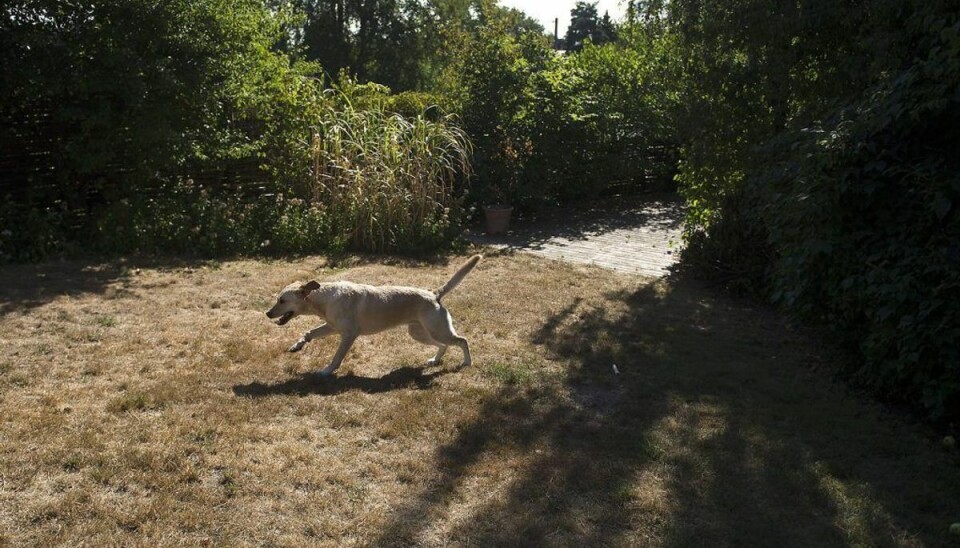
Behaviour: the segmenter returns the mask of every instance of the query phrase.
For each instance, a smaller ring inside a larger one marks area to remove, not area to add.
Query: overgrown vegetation
[[[35,259],[56,253],[153,251],[205,254],[314,251],[348,249],[423,251],[450,242],[461,219],[462,197],[468,173],[469,142],[448,115],[425,117],[425,99],[412,94],[393,101],[386,107],[404,112],[405,119],[377,108],[361,112],[325,91],[318,65],[296,60],[279,49],[287,39],[289,27],[301,21],[285,9],[270,9],[258,0],[192,2],[67,4],[24,2],[3,7],[3,65],[12,69],[0,88],[3,97],[1,135],[11,184],[0,188],[5,198],[0,219],[0,261]]]
[[[960,411],[960,363],[957,344],[960,322],[960,274],[960,214],[960,171],[956,152],[960,147],[960,19],[953,3],[880,0],[855,4],[816,1],[785,5],[747,0],[734,3],[676,1],[647,3],[635,16],[635,27],[658,43],[666,70],[661,73],[679,98],[673,119],[682,147],[678,179],[689,204],[687,261],[703,274],[738,288],[760,292],[798,316],[831,328],[850,351],[850,373],[889,398],[919,405],[934,418],[956,417]]]
[[[412,251],[435,248],[452,239],[452,231],[459,227],[462,199],[457,195],[458,184],[469,171],[470,142],[462,131],[454,125],[450,114],[431,121],[420,115],[415,118],[407,118],[379,107],[357,110],[350,104],[331,108],[313,135],[310,152],[312,163],[314,202],[323,205],[320,213],[334,225],[334,234],[340,234],[353,246],[374,251]]]
[[[669,188],[675,165],[676,141],[670,129],[667,91],[657,80],[650,52],[621,43],[596,46],[587,43],[579,54],[559,55],[551,50],[542,35],[509,32],[502,23],[495,20],[480,28],[467,40],[455,66],[458,77],[447,93],[458,99],[466,130],[475,142],[476,200],[485,203],[510,203],[524,208],[571,203],[616,187],[623,191]]]
[[[422,251],[449,245],[456,237],[467,205],[504,201],[525,208],[575,201],[614,186],[625,187],[670,179],[673,143],[665,129],[665,110],[644,54],[612,43],[602,47],[578,42],[579,55],[559,56],[550,49],[541,27],[519,12],[490,2],[378,3],[373,7],[352,1],[277,3],[254,0],[172,0],[153,7],[140,3],[55,4],[34,0],[5,5],[3,15],[3,63],[12,69],[3,84],[2,140],[9,184],[0,184],[5,201],[0,228],[0,261],[32,260],[55,254],[153,252],[225,254],[344,249]],[[582,6],[576,31],[612,39],[611,21]],[[477,177],[467,194],[469,174]]]

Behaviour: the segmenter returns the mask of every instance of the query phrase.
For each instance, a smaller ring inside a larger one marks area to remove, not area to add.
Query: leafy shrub
[[[523,175],[527,185],[556,202],[568,202],[599,194],[612,187],[624,190],[672,189],[676,146],[670,121],[670,107],[665,88],[660,84],[648,51],[620,44],[593,45],[588,42],[578,54],[552,57],[543,69],[531,77],[531,103],[525,107],[524,118],[528,120],[532,154],[525,167]]]
[[[432,120],[438,120],[446,113],[453,113],[454,109],[450,101],[444,96],[433,93],[408,91],[389,95],[384,105],[384,110],[389,113],[397,114],[406,118],[415,118],[421,116],[425,116]]]
[[[338,247],[335,236],[326,218],[318,209],[297,198],[286,198],[282,195],[263,195],[248,197],[215,193],[187,182],[173,185],[152,197],[135,200],[124,199],[113,204],[100,217],[100,231],[91,239],[95,250],[114,253],[149,252],[170,252],[204,256],[261,253],[319,252]]]
[[[420,91],[406,91],[395,93],[387,86],[373,82],[361,83],[344,69],[338,74],[336,84],[332,87],[338,92],[332,96],[334,103],[341,107],[347,107],[357,110],[382,110],[390,114],[396,114],[411,119],[424,116],[432,120],[438,120],[445,114],[452,113],[456,110],[452,101],[442,94]]]
[[[275,48],[290,18],[285,10],[271,10],[258,0],[172,0],[161,2],[140,0],[82,3],[29,0],[5,4],[0,13],[0,60],[7,69],[0,83],[0,143],[10,143],[17,153],[27,141],[43,148],[33,151],[46,162],[23,181],[28,190],[82,205],[91,193],[128,196],[160,175],[174,176],[201,169],[219,168],[231,161],[264,152],[264,136],[278,131],[273,125],[284,121],[267,110],[297,100],[287,84],[300,81],[300,76],[320,69],[313,65],[293,63]],[[29,163],[31,157],[24,152],[19,159]]]
[[[534,200],[542,190],[526,184],[524,173],[526,162],[532,151],[529,118],[524,115],[530,106],[529,83],[531,75],[544,68],[549,53],[540,37],[525,33],[516,38],[508,32],[501,22],[495,21],[478,29],[475,37],[468,42],[461,58],[462,67],[458,70],[464,126],[476,146],[472,167],[477,175],[476,198],[483,203],[509,203],[523,206]]]
[[[523,209],[569,202],[596,195],[614,186],[624,190],[647,190],[655,187],[672,188],[676,143],[671,125],[668,89],[661,84],[649,51],[617,44],[594,46],[588,43],[580,54],[557,55],[540,36],[528,33],[510,34],[495,21],[478,29],[462,52],[458,92],[465,127],[475,144],[474,167],[477,176],[473,198],[483,203],[508,202]]]
[[[298,163],[289,169],[309,175],[308,198],[260,192],[244,195],[221,188],[216,191],[187,179],[105,204],[91,214],[96,223],[94,229],[77,233],[63,204],[24,208],[8,200],[0,211],[0,261],[37,259],[50,254],[88,251],[112,253],[169,252],[205,255],[338,251],[346,248],[375,251],[421,252],[442,246],[454,239],[462,219],[462,196],[469,172],[470,142],[448,114],[433,122],[421,116],[411,119],[376,108],[361,111],[329,101],[318,116],[312,140],[303,140],[287,155]]]
[[[0,263],[15,261],[25,261],[41,259],[51,254],[64,251],[65,242],[72,240],[68,222],[69,211],[64,202],[56,201],[44,204],[30,204],[26,206],[18,203],[7,196],[0,205]]]

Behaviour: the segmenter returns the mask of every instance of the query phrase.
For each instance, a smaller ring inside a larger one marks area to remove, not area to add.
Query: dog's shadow
[[[282,382],[268,384],[255,382],[233,386],[234,395],[253,398],[274,395],[296,395],[300,396],[315,395],[329,396],[357,390],[372,394],[404,389],[422,390],[431,388],[435,380],[441,376],[456,370],[442,369],[429,373],[424,373],[425,367],[401,367],[381,377],[363,377],[351,373],[341,376],[322,376],[316,373],[305,373]]]

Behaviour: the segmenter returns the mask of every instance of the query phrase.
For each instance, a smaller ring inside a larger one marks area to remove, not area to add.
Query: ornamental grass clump
[[[435,248],[450,240],[462,219],[462,191],[469,177],[471,145],[465,133],[455,124],[452,115],[429,120],[422,116],[410,118],[388,113],[379,107],[360,110],[348,104],[329,108],[314,131],[311,144],[313,200],[321,204],[335,230],[342,235],[350,248],[372,251],[415,251]]]

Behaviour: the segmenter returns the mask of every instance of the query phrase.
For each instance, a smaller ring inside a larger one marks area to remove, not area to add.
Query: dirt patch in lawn
[[[466,258],[437,262],[353,260],[332,265],[321,258],[163,265],[61,263],[0,269],[0,540],[15,545],[86,544],[443,545],[620,545],[719,546],[936,545],[949,543],[948,525],[960,519],[960,469],[956,451],[943,450],[925,431],[852,396],[831,381],[815,343],[764,308],[718,296],[689,281],[647,280],[520,255],[490,255],[445,302],[474,351],[474,366],[457,372],[459,352],[452,348],[443,367],[424,367],[433,350],[411,341],[402,329],[359,340],[334,379],[313,378],[333,352],[336,340],[314,341],[297,355],[284,350],[316,321],[302,317],[279,329],[263,316],[277,290],[294,279],[334,279],[438,287]]]

